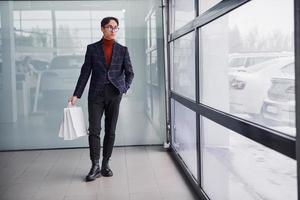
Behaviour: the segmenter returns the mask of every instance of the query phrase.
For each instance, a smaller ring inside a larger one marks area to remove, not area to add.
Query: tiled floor
[[[114,177],[101,177],[92,182],[85,182],[84,179],[90,168],[89,154],[88,149],[76,149],[36,151],[0,152],[0,199],[3,200],[189,200],[196,199],[176,167],[170,156],[162,147],[156,146],[140,146],[138,147],[115,147],[110,165],[114,173]]]

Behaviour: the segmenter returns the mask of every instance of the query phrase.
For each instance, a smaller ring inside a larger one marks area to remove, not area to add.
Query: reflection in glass
[[[90,17],[90,12],[87,10],[80,11],[80,10],[78,11],[56,11],[56,19],[60,21],[67,20],[69,20],[71,23],[72,21],[74,22],[82,20],[89,20],[91,16]]]
[[[146,82],[150,84],[151,84],[151,65],[150,61],[151,57],[151,53],[148,53],[146,59]]]
[[[91,43],[96,40],[96,41],[102,37],[102,33],[100,30],[101,27],[100,20],[101,19],[107,16],[116,16],[119,20],[119,25],[120,29],[117,35],[118,39],[118,42],[125,45],[124,19],[124,12],[118,10],[109,12],[103,12],[91,11],[87,10],[85,11],[55,11],[56,23],[57,28],[56,32],[57,36],[57,42],[58,54],[63,54],[72,53],[77,54],[79,53],[84,54],[85,48],[85,44]]]
[[[218,3],[222,1],[220,0],[202,0],[198,1],[199,3],[199,13],[201,14],[217,4]]]
[[[130,89],[122,98],[118,123],[116,133],[116,145],[157,144],[162,144],[165,129],[160,127],[162,123],[157,123],[165,111],[164,106],[158,99],[163,97],[152,91],[150,86],[145,93],[147,79],[151,85],[151,62],[155,70],[152,75],[156,74],[156,67],[163,67],[163,61],[157,60],[157,51],[162,51],[162,46],[157,47],[152,59],[145,54],[146,34],[142,31],[147,27],[144,18],[144,13],[134,11],[137,1],[75,1],[49,1],[45,2],[25,1],[3,1],[1,5],[13,5],[0,8],[1,12],[10,13],[12,17],[1,19],[0,27],[5,26],[5,31],[0,31],[0,42],[2,57],[0,55],[0,96],[4,97],[8,92],[13,95],[7,95],[1,102],[1,111],[6,110],[9,115],[1,115],[0,122],[11,122],[9,123],[0,123],[1,136],[0,141],[0,150],[17,149],[84,147],[88,146],[88,142],[85,137],[77,140],[67,142],[58,137],[59,125],[62,119],[63,108],[67,106],[67,100],[73,94],[85,56],[87,45],[98,41],[103,37],[100,28],[100,21],[107,16],[116,16],[119,20],[119,30],[116,39],[119,43],[128,47],[131,60],[136,76]],[[86,121],[88,122],[87,97],[89,86],[88,80],[83,95],[76,105],[82,107],[84,112]],[[162,38],[162,24],[158,22],[152,24],[152,39],[153,43]],[[138,1],[142,8],[148,6],[154,10],[158,9],[161,2],[157,0],[147,1]],[[161,19],[161,12],[156,12],[153,20],[157,18]],[[3,81],[4,77],[16,77],[11,81]],[[159,91],[163,90],[164,85],[155,85]],[[148,68],[141,68],[137,67],[147,63]],[[152,106],[152,100],[156,103],[156,107]],[[127,117],[129,113],[134,113],[131,117]],[[71,3],[72,7],[65,7]],[[152,124],[154,117],[156,124]],[[165,82],[155,79],[156,82]],[[156,113],[153,118],[153,109]],[[147,73],[148,79],[143,75]],[[143,10],[147,13],[151,10]],[[147,116],[151,117],[151,122]],[[14,8],[10,10],[6,8]],[[153,30],[157,30],[154,34]]]
[[[53,38],[52,35],[52,30],[51,11],[41,11],[37,10],[33,11],[23,11],[17,10],[19,11],[13,11],[14,19],[15,37],[16,45],[20,47],[28,47],[32,46],[39,47],[48,47],[48,48],[52,47]]]
[[[152,112],[154,128],[155,127],[159,128],[161,123],[162,125],[162,119],[161,121],[162,117],[161,119],[162,112],[160,112],[160,92],[158,87],[156,86],[152,87],[152,108],[153,112]]]
[[[202,131],[201,147],[202,153],[202,187],[211,200],[255,200],[259,199],[278,200],[286,199],[293,200],[297,200],[297,182],[296,161],[242,136],[222,126],[221,126],[206,118],[201,117]]]
[[[26,21],[27,20],[36,20],[38,16],[39,21],[40,20],[47,20],[51,19],[51,11],[47,10],[29,10],[31,11],[25,10],[19,11],[20,13],[20,15],[19,15],[21,19]]]
[[[170,4],[170,15],[171,13],[170,20],[170,31],[173,32],[178,29],[185,25],[189,22],[193,20],[195,17],[195,5],[194,1],[178,0],[171,0],[169,6]]]
[[[150,120],[152,120],[153,112],[152,96],[151,86],[150,88],[149,84],[146,88],[146,113]]]
[[[150,49],[151,47],[151,39],[150,30],[151,32],[150,20],[148,19],[146,20],[147,28],[147,49]]]
[[[154,128],[158,131],[162,126],[164,118],[161,111],[162,94],[160,93],[165,90],[162,87],[163,82],[161,82],[160,78],[164,78],[161,75],[159,78],[159,64],[163,60],[159,61],[158,59],[162,59],[162,57],[158,57],[158,52],[161,52],[163,45],[162,43],[158,42],[157,37],[159,34],[158,24],[162,22],[161,21],[158,16],[158,12],[157,8],[152,8],[147,14],[145,20],[147,26],[146,57],[147,57],[146,64],[146,86],[147,92],[146,90],[147,96],[147,109],[148,116]]]
[[[156,46],[156,30],[157,32],[156,28],[157,30],[156,25],[156,14],[154,11],[151,15],[150,19],[151,23],[151,45],[152,47]]]
[[[179,154],[196,180],[197,180],[197,163],[196,142],[196,116],[195,112],[187,108],[181,104],[173,100],[172,99],[171,105],[172,127],[172,143]]]
[[[294,65],[293,12],[293,0],[281,0],[273,1],[269,0],[263,1],[254,0],[249,2],[226,15],[212,22],[201,28],[200,41],[200,45],[202,49],[200,52],[200,62],[202,65],[200,77],[200,82],[201,102],[212,107],[235,115],[240,117],[271,128],[292,136],[296,135],[295,124],[295,101],[294,72],[291,71]],[[283,13],[280,16],[276,13]],[[213,79],[217,81],[210,81]]]
[[[151,52],[151,74],[152,84],[154,85],[158,85],[158,73],[157,58],[157,51],[155,50]]]
[[[195,52],[194,37],[194,33],[190,33],[185,35],[171,43],[171,89],[177,93],[192,99],[195,99]]]

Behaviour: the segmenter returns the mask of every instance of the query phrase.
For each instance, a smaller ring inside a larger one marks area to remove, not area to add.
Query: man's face
[[[103,27],[101,27],[101,30],[103,33],[104,38],[107,39],[112,40],[110,39],[115,39],[118,29],[118,26],[115,20],[110,20],[108,24],[107,24]]]

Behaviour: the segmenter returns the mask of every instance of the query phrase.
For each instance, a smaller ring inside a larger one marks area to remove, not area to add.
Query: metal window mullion
[[[246,3],[250,1],[251,0],[225,0],[227,1],[222,1],[217,4],[203,13],[199,14],[199,8],[198,11],[197,11],[199,15],[193,20],[184,26],[178,29],[170,34],[169,41],[171,41],[176,39],[190,32],[196,28],[203,26],[208,23],[228,13]]]
[[[195,82],[195,91],[196,101],[198,104],[200,100],[199,91],[199,82],[200,84],[199,75],[199,30],[197,29],[196,28],[194,36],[195,40]],[[200,127],[200,117],[199,113],[196,112],[196,141],[197,159],[197,175],[199,187],[201,187],[201,146],[200,139],[201,141],[200,134],[201,136]],[[197,6],[196,4],[196,9],[198,9]]]
[[[291,158],[295,159],[296,157],[295,147],[296,143],[294,138],[290,136],[285,136],[281,134],[277,131],[268,129],[268,128],[262,126],[237,117],[232,115],[215,109],[200,103],[200,105],[194,101],[180,95],[172,91],[170,96],[177,101],[190,109],[207,118],[227,128],[236,132],[236,133],[241,135],[265,146],[270,148]]]
[[[295,56],[295,93],[296,111],[295,115],[296,119],[296,148],[295,146],[297,165],[297,188],[298,200],[300,197],[300,175],[299,177],[300,171],[300,135],[299,131],[300,125],[300,77],[299,79],[300,73],[300,1],[298,0],[294,0],[294,36]]]
[[[163,14],[163,29],[164,35],[163,39],[164,43],[164,59],[165,69],[164,67],[165,73],[165,88],[166,114],[166,142],[171,145],[172,137],[172,133],[171,135],[172,130],[171,115],[171,108],[170,89],[170,45],[167,38],[168,38],[170,31],[170,11],[171,13],[170,5],[170,1],[166,0],[162,0]]]

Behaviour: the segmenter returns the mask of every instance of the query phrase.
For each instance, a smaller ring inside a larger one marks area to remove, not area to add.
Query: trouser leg
[[[88,137],[90,154],[90,158],[92,162],[99,162],[100,156],[100,138],[101,124],[101,120],[103,113],[105,104],[103,98],[99,96],[99,98],[97,95],[97,98],[91,101],[88,101],[89,124],[89,135]]]
[[[115,139],[115,133],[119,112],[119,108],[122,97],[123,96],[114,90],[116,89],[111,86],[109,87],[108,87],[106,91],[107,99],[108,99],[105,104],[105,134],[103,144],[103,162],[107,162],[108,160],[111,156]]]

